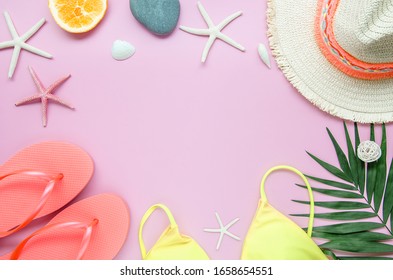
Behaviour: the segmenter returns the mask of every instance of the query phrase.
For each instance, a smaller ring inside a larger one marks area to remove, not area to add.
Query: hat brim
[[[340,118],[362,123],[384,123],[393,121],[393,79],[373,80],[364,80],[350,77],[339,70],[326,59],[319,48],[315,37],[314,26],[319,0],[268,0],[268,33],[271,49],[279,67],[286,77],[301,94],[320,109],[330,114]]]

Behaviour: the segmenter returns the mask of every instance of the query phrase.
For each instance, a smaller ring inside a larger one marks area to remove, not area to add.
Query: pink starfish
[[[74,107],[55,96],[52,93],[55,89],[67,80],[71,75],[64,76],[55,82],[47,88],[44,87],[42,83],[33,69],[29,65],[29,70],[34,82],[37,87],[39,91],[37,94],[26,98],[20,101],[15,104],[16,106],[23,105],[33,102],[37,100],[40,100],[42,104],[42,123],[45,128],[47,124],[47,115],[48,99],[56,102],[71,109],[74,109]]]

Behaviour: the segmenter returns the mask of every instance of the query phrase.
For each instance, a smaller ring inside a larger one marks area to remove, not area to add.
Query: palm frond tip
[[[366,164],[358,158],[357,149],[361,141],[357,124],[354,125],[354,135],[355,143],[352,142],[347,126],[344,121],[344,128],[346,143],[346,148],[341,147],[329,129],[327,129],[328,135],[333,145],[339,166],[325,162],[307,151],[308,155],[324,169],[334,176],[337,180],[326,179],[310,175],[306,175],[309,179],[323,185],[324,188],[313,188],[313,191],[332,197],[332,201],[316,201],[314,206],[334,210],[333,212],[321,213],[316,213],[315,218],[330,220],[332,224],[325,226],[315,227],[313,237],[321,238],[327,240],[324,244],[319,245],[323,250],[328,251],[338,259],[346,260],[355,259],[389,259],[385,257],[393,253],[393,246],[382,241],[393,239],[392,227],[393,223],[392,215],[393,211],[393,158],[387,171],[387,140],[385,123],[382,127],[382,139],[380,143],[382,155],[377,161]],[[375,142],[375,129],[373,124],[370,124],[370,140]],[[345,252],[355,254],[355,256],[338,256],[339,252]],[[298,203],[309,204],[309,201],[293,200]],[[292,216],[310,216],[307,214],[295,214]],[[373,222],[360,220],[374,218]],[[385,233],[375,232],[375,229],[381,230]],[[340,220],[345,222],[336,223]]]

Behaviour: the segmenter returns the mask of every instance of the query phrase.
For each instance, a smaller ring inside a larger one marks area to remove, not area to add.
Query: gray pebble
[[[137,20],[150,31],[155,34],[160,35],[167,35],[171,33],[175,28],[177,24],[179,18],[180,12],[180,5],[179,0],[130,0],[130,8],[132,13]]]

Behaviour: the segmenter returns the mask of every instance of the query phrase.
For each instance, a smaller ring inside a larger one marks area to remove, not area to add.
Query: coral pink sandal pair
[[[0,238],[10,235],[27,226],[31,221],[54,212],[68,203],[80,193],[87,184],[92,176],[94,168],[92,159],[86,152],[74,145],[61,142],[44,142],[27,147],[20,151],[0,167]],[[44,259],[113,259],[124,243],[128,233],[129,223],[129,211],[123,200],[115,195],[107,194],[101,194],[77,202],[58,213],[47,225],[33,233],[22,241],[12,252],[0,257],[0,259],[31,259],[35,260]]]

